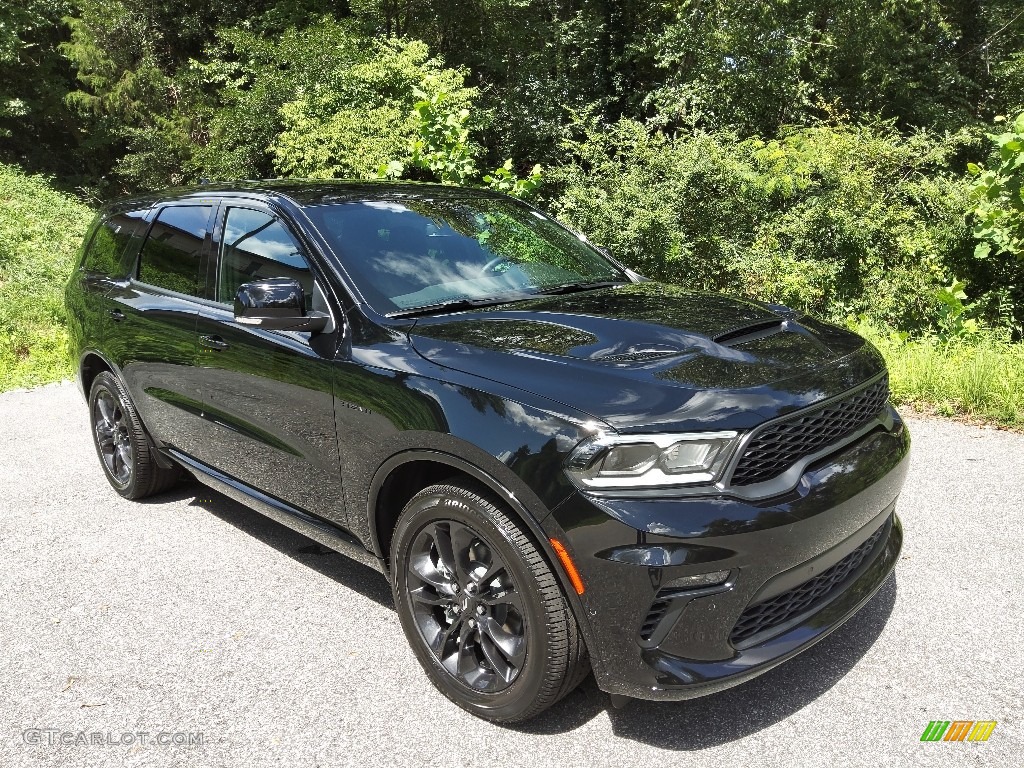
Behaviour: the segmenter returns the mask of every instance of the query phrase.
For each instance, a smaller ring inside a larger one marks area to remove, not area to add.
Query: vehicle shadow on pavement
[[[723,692],[683,702],[652,702],[636,700],[620,711],[611,707],[609,697],[598,689],[593,676],[542,716],[523,724],[505,726],[512,730],[539,735],[572,732],[607,710],[615,735],[667,750],[702,750],[742,738],[780,722],[817,699],[838,682],[859,662],[880,636],[894,608],[897,594],[896,577],[892,574],[864,608],[831,635],[807,651],[755,679]],[[191,499],[188,505],[200,508],[319,573],[389,609],[394,608],[390,587],[384,576],[193,480],[153,498],[153,503]]]
[[[236,528],[310,568],[386,608],[393,609],[394,605],[389,584],[383,575],[369,567],[342,555],[234,500],[208,488],[197,481],[185,481],[166,493],[153,497],[153,503],[190,499],[189,506],[199,508],[212,514]]]
[[[577,690],[537,720],[516,726],[517,730],[538,734],[567,732],[579,727],[603,711],[608,712],[613,732],[618,736],[660,748],[684,751],[710,748],[748,736],[783,720],[814,701],[838,682],[858,663],[880,636],[894,608],[897,592],[896,577],[891,575],[868,604],[842,627],[807,651],[753,680],[720,693],[681,702],[652,702],[635,700],[622,710],[612,708],[606,695],[598,691],[592,676]]]

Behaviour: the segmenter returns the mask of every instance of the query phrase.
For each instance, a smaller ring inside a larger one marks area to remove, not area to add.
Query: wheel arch
[[[552,546],[550,535],[541,524],[550,517],[551,511],[545,507],[533,511],[515,492],[489,473],[462,457],[436,449],[408,449],[392,456],[380,465],[373,476],[367,494],[367,511],[372,551],[379,559],[390,581],[390,565],[389,558],[391,537],[401,511],[412,496],[432,484],[460,475],[479,483],[496,495],[515,519],[523,524],[557,579],[576,620],[587,648],[596,648],[587,611]],[[596,670],[603,667],[602,661],[591,654],[591,663]],[[398,484],[412,477],[418,481]]]
[[[500,498],[519,520],[523,522],[542,546],[549,551],[550,545],[540,524],[551,512],[545,508],[531,511],[515,493],[490,474],[463,458],[438,449],[409,449],[392,456],[377,468],[369,486],[367,511],[371,543],[374,553],[387,564],[391,536],[400,513],[409,499],[425,487],[457,475],[462,475],[483,485]]]
[[[88,350],[82,354],[79,361],[78,373],[80,388],[87,399],[92,385],[92,383],[98,374],[104,371],[109,372],[121,379],[120,372],[117,367],[101,354],[93,350]]]
[[[92,385],[96,377],[103,372],[108,372],[120,381],[127,397],[131,399],[132,395],[125,383],[120,368],[97,350],[88,350],[83,352],[79,360],[78,375],[79,386],[87,402]],[[169,469],[176,466],[160,449],[153,452],[154,461],[160,468]],[[156,440],[145,423],[135,406],[136,416],[143,431],[154,446],[158,448],[163,444]]]

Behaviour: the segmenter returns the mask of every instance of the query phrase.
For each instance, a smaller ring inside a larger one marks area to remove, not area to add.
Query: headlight
[[[566,463],[566,471],[575,484],[582,489],[638,489],[714,483],[719,479],[738,441],[738,432],[730,431],[697,433],[652,435],[597,435],[582,442],[570,455]]]

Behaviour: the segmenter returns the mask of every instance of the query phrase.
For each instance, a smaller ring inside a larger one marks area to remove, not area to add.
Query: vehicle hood
[[[857,335],[828,324],[798,316],[786,308],[651,282],[569,294],[539,297],[495,307],[419,319],[409,332],[414,349],[432,363],[503,383],[584,412],[620,431],[715,429],[745,429],[772,418],[844,392],[884,371],[884,363],[877,351]]]

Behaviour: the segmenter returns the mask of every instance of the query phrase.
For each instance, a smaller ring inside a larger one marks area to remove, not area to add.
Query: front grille
[[[732,475],[731,484],[735,486],[745,486],[770,480],[782,474],[799,460],[847,437],[876,417],[888,399],[889,393],[887,377],[846,398],[810,412],[797,413],[791,418],[771,424],[756,433],[746,447]]]
[[[823,603],[863,563],[886,530],[885,524],[865,542],[835,565],[806,582],[765,602],[750,606],[744,612],[731,632],[730,641],[736,647],[761,633],[779,626]]]

